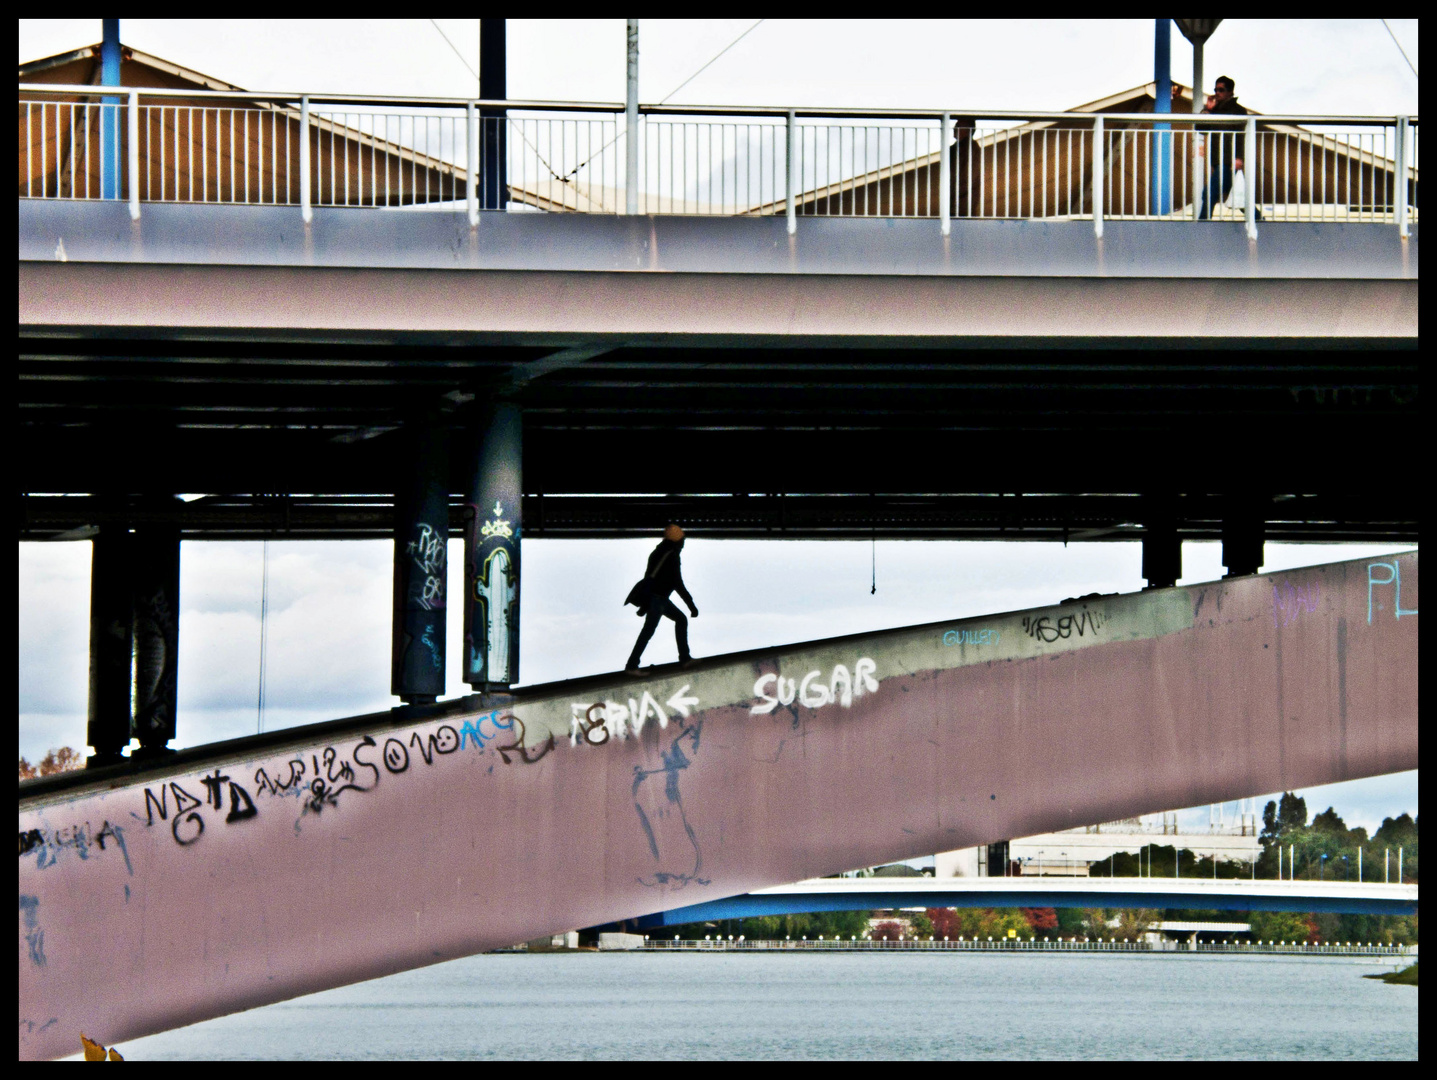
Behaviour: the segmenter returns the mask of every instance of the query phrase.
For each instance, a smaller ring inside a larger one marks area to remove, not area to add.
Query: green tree
[[[1260,941],[1279,941],[1298,942],[1318,939],[1317,927],[1309,915],[1303,913],[1287,912],[1265,912],[1258,911],[1250,913],[1249,920],[1254,938]]]
[[[913,935],[923,938],[927,938],[935,935],[935,925],[925,912],[907,913],[907,916]]]

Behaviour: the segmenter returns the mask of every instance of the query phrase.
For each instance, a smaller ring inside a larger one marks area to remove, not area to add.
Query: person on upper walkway
[[[1231,125],[1197,125],[1201,135],[1198,152],[1207,155],[1208,178],[1201,197],[1198,220],[1210,220],[1212,206],[1222,204],[1228,196],[1235,172],[1243,172],[1245,181],[1245,198],[1256,198],[1256,178],[1245,167],[1246,147],[1244,129]],[[1214,92],[1206,100],[1203,113],[1219,115],[1248,115],[1249,111],[1236,100],[1234,80],[1221,75],[1214,83]],[[1255,209],[1256,220],[1263,218],[1260,209]]]
[[[674,621],[677,646],[681,665],[687,666],[693,663],[687,640],[687,619],[669,597],[675,591],[684,600],[694,618],[700,614],[682,579],[680,557],[686,535],[679,525],[670,523],[665,529],[664,538],[650,554],[645,575],[631,590],[624,603],[634,604],[645,621],[625,668],[628,674],[638,674],[642,653],[652,637],[661,618],[667,617]]]

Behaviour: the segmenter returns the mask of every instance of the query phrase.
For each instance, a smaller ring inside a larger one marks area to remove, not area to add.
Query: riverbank
[[[1376,975],[1365,975],[1364,978],[1375,979],[1391,984],[1418,986],[1418,964],[1414,963],[1408,967],[1397,971]]]
[[[510,949],[494,950],[498,953],[599,951],[605,952],[796,953],[869,953],[873,952],[1047,954],[1130,954],[1199,953],[1208,955],[1338,957],[1417,958],[1419,946],[1366,943],[1319,944],[1276,942],[1216,943],[1169,941],[1135,941],[1039,940],[1008,939],[984,941],[966,940],[783,940],[713,939],[709,940],[642,938],[638,935],[602,935],[611,938],[627,938],[627,941],[601,942],[597,949],[530,949],[523,945]]]

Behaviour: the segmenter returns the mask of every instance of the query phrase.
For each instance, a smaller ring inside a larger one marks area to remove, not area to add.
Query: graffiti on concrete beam
[[[1416,608],[1406,609],[1402,608],[1401,587],[1401,564],[1396,560],[1370,563],[1367,568],[1367,621],[1369,625],[1373,622],[1374,611],[1381,612],[1386,611],[1386,592],[1377,593],[1374,601],[1374,588],[1392,587],[1391,608],[1395,620],[1407,616],[1415,616],[1419,613]]]
[[[835,703],[845,708],[850,707],[856,698],[878,690],[875,661],[868,657],[859,657],[851,671],[845,664],[835,664],[825,681],[822,669],[809,670],[801,679],[785,678],[780,671],[762,674],[754,684],[754,696],[760,700],[750,708],[750,715],[764,715],[772,712],[781,705],[787,707],[795,702],[809,709],[816,709]]]
[[[945,646],[980,645],[999,644],[1001,637],[1001,632],[991,628],[979,629],[952,629],[945,631],[942,637],[942,641]]]
[[[1050,643],[1075,637],[1082,638],[1088,635],[1097,636],[1107,620],[1103,612],[1085,611],[1056,617],[1048,616],[1023,616],[1021,622],[1024,632],[1031,638],[1044,643]]]
[[[1289,581],[1285,579],[1280,585],[1274,585],[1272,591],[1272,600],[1274,627],[1285,627],[1290,625],[1303,615],[1317,612],[1320,595],[1319,583],[1315,580],[1302,585],[1295,586]]]
[[[611,737],[620,740],[639,736],[651,718],[656,722],[660,730],[666,729],[672,716],[687,718],[693,707],[700,704],[700,699],[689,694],[692,684],[684,684],[662,704],[646,688],[638,698],[628,698],[627,703],[612,700],[590,703],[571,703],[570,744],[598,746],[608,742]]]

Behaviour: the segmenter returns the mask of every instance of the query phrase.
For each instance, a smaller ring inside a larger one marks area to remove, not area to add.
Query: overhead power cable
[[[661,105],[666,103],[680,91],[766,20],[760,19],[750,26],[657,103]],[[561,182],[566,183],[595,158],[617,142],[620,136],[616,133],[614,137],[602,146],[599,150],[562,177],[557,176],[550,167],[551,175]]]
[[[449,46],[463,65],[476,80],[476,95],[479,91],[478,87],[480,76],[468,62],[462,54],[435,20],[431,18],[429,20],[436,30]]]
[[[1380,20],[1387,30],[1393,41],[1401,53],[1415,77],[1418,77],[1418,71],[1393,31],[1388,22],[1385,18]]]
[[[759,19],[725,47],[666,96],[660,100],[659,104],[665,104],[680,91],[745,37],[760,25],[766,19]]]

